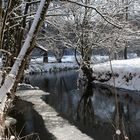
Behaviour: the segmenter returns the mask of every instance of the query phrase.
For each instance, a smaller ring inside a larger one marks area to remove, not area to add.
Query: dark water
[[[28,75],[30,81],[33,86],[37,86],[41,89],[50,93],[50,95],[45,97],[45,101],[59,112],[60,115],[65,118],[71,123],[77,126],[78,129],[97,140],[112,140],[115,133],[115,130],[113,120],[116,112],[115,103],[115,98],[113,93],[113,89],[102,85],[97,84],[93,84],[92,87],[88,87],[86,90],[86,94],[88,94],[88,97],[84,97],[80,104],[78,104],[84,92],[84,84],[79,90],[77,87],[77,81],[78,73],[73,71],[68,72],[64,72],[38,75]],[[119,103],[121,114],[123,117],[123,121],[128,135],[130,140],[140,140],[140,93],[132,91],[118,89],[117,91]]]

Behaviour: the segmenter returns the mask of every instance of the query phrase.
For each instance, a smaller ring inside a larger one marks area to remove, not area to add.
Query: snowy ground
[[[91,61],[93,63],[101,63],[109,60],[109,57],[108,56],[94,55],[96,56],[92,56]],[[76,63],[74,55],[65,55],[64,57],[63,55],[62,62],[66,63],[67,62]],[[43,57],[38,57],[40,58],[32,59],[31,58],[31,62],[34,62],[43,63]],[[56,62],[56,61],[55,57],[51,56],[52,57],[48,57],[48,62],[50,63],[54,62],[52,63]],[[80,56],[77,56],[77,57],[80,62]]]
[[[115,76],[115,86],[121,88],[132,90],[136,90],[140,91],[140,58],[134,58],[136,59],[120,60],[115,60],[111,62],[113,70],[113,72]],[[111,71],[111,69],[110,62],[106,62],[104,63],[95,65],[93,66],[92,64],[93,70],[95,75],[100,75],[101,77],[105,77],[106,73],[112,72]],[[113,86],[113,79],[112,77],[109,81],[104,83],[105,84]]]
[[[48,63],[43,63],[43,57],[38,58],[34,59],[31,59],[31,61],[29,67],[29,73],[34,73],[43,72],[62,71],[78,69],[78,66],[76,62],[75,61],[74,56],[64,56],[62,59],[62,63],[57,63],[55,57],[48,57]]]
[[[43,63],[32,63],[31,65],[30,63],[29,69],[29,73],[33,73],[46,72],[56,72],[64,70],[63,71],[78,69],[78,65],[75,63],[45,63],[47,64]]]
[[[135,90],[140,91],[140,58],[133,58],[135,59],[121,60],[113,60],[111,63],[113,68],[113,72],[115,76],[115,87],[127,89],[131,90]],[[78,69],[78,66],[75,61],[74,56],[64,56],[62,60],[62,63],[55,63],[56,61],[54,57],[49,57],[49,61],[50,63],[43,64],[43,58],[32,59],[31,62],[29,70],[29,72],[41,72],[56,71],[74,69]],[[97,56],[99,55],[92,57],[92,61],[94,61],[94,64],[93,63],[92,66],[94,73],[97,77],[99,76],[102,78],[106,76],[106,73],[112,73],[111,71],[110,62],[105,62],[108,60],[108,56]],[[107,82],[102,83],[105,84],[113,86],[113,78],[112,78]],[[100,63],[99,64],[93,65],[96,63]]]
[[[75,60],[75,57],[74,56],[66,55],[68,56],[63,56],[62,61],[62,63],[56,63],[56,61],[55,57],[48,57],[48,62],[50,63],[43,63],[43,57],[40,57],[35,59],[31,59],[30,65],[29,67],[29,71],[27,72],[31,73],[42,72],[57,71],[66,70],[74,69],[78,69],[78,66]],[[97,63],[101,63],[106,61],[110,58],[107,56],[101,56],[97,55],[92,57],[92,62],[94,62],[94,64]],[[79,62],[80,61],[80,57],[78,57]]]
[[[140,91],[140,58],[133,58],[135,59],[121,60],[113,60],[111,63],[113,68],[113,72],[115,76],[115,86],[121,88]],[[56,59],[53,57],[49,57],[49,62],[51,63],[43,63],[43,57],[32,59],[31,60],[28,72],[32,73],[37,72],[59,71],[63,70],[78,69],[78,66],[75,60],[74,56],[64,56],[62,59],[62,63],[56,63]],[[92,64],[91,66],[93,69],[95,75],[98,76],[104,77],[106,74],[106,73],[111,72],[110,62],[105,62],[108,60],[108,56],[101,56],[97,55],[93,57],[92,58],[92,63],[94,60],[94,64],[96,63],[100,63],[95,65]],[[113,78],[112,78],[107,82],[102,83],[104,84],[111,85],[112,87],[113,83]],[[0,59],[0,67],[1,65],[1,57]],[[0,70],[0,76],[1,74],[2,76],[2,72]],[[1,80],[1,76],[0,77],[0,82]]]
[[[55,57],[48,57],[48,62],[50,63],[43,63],[43,57],[40,57],[35,59],[31,59],[31,62],[30,63],[28,72],[31,73],[45,72],[60,71],[65,70],[63,71],[67,70],[78,69],[78,66],[76,62],[75,61],[74,56],[64,56],[62,59],[62,63],[56,63],[56,61]]]
[[[35,133],[39,133],[40,139],[63,140],[94,140],[94,139],[82,132],[75,126],[62,117],[61,116],[58,112],[48,104],[47,103],[43,101],[43,97],[45,97],[50,93],[46,93],[40,90],[21,90],[19,91],[18,92],[18,96],[23,100],[24,106],[22,106],[19,104],[16,109],[19,108],[19,109],[23,114],[25,118],[24,118],[26,122],[24,127],[28,130],[31,131],[33,131]],[[33,104],[33,106],[31,109],[31,105],[29,104]],[[48,132],[51,135],[47,135]],[[35,115],[32,113],[36,112]],[[44,129],[43,127],[45,127],[45,131]],[[39,122],[37,121],[36,120],[39,120]],[[39,131],[39,132],[37,131],[38,129]],[[42,124],[43,121],[43,126]],[[41,132],[40,130],[41,128]]]

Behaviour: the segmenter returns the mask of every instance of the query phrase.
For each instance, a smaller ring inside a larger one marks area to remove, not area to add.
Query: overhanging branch
[[[92,9],[96,11],[106,22],[119,29],[122,29],[122,27],[111,22],[112,21],[107,20],[107,18],[100,12],[94,7],[90,5],[88,5],[74,1],[70,0],[60,0],[62,1],[66,1],[71,3],[76,4],[80,6]]]

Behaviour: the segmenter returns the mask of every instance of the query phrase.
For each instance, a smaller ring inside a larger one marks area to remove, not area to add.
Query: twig
[[[0,49],[0,52],[2,52],[6,53],[11,56],[12,54],[10,52],[3,49]]]
[[[0,42],[1,40],[0,45],[0,49],[4,48],[3,47],[3,43],[4,39],[3,41],[4,36],[4,32],[7,20],[9,11],[9,9],[11,5],[12,0],[9,0],[8,3],[4,17],[1,31]]]
[[[106,19],[106,17],[94,7],[90,5],[88,5],[74,1],[70,0],[62,0],[60,1],[65,1],[76,4],[83,7],[89,8],[94,10],[107,22],[115,27],[119,29],[122,29],[122,27],[113,23]]]

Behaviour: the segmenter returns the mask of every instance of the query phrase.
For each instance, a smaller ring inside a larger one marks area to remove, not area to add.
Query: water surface
[[[82,88],[78,89],[77,85],[77,81],[78,73],[74,71],[70,71],[71,72],[48,73],[47,74],[31,75],[28,76],[30,81],[33,86],[37,86],[41,89],[45,91],[50,93],[50,95],[44,98],[45,102],[52,106],[61,116],[67,119],[71,123],[75,125],[79,129],[96,140],[112,140],[115,133],[115,127],[114,129],[113,119],[115,116],[116,111],[115,106],[115,98],[113,93],[113,89],[105,86],[93,83],[92,88],[86,91],[90,96],[81,102],[78,109],[78,104],[81,98],[83,93],[84,85],[82,85]],[[139,140],[140,136],[140,93],[138,92],[131,91],[119,89],[117,91],[119,101],[120,109],[124,119],[124,123],[126,127],[126,130],[128,134],[130,139],[135,140]],[[83,105],[86,100],[90,102],[85,109]]]

